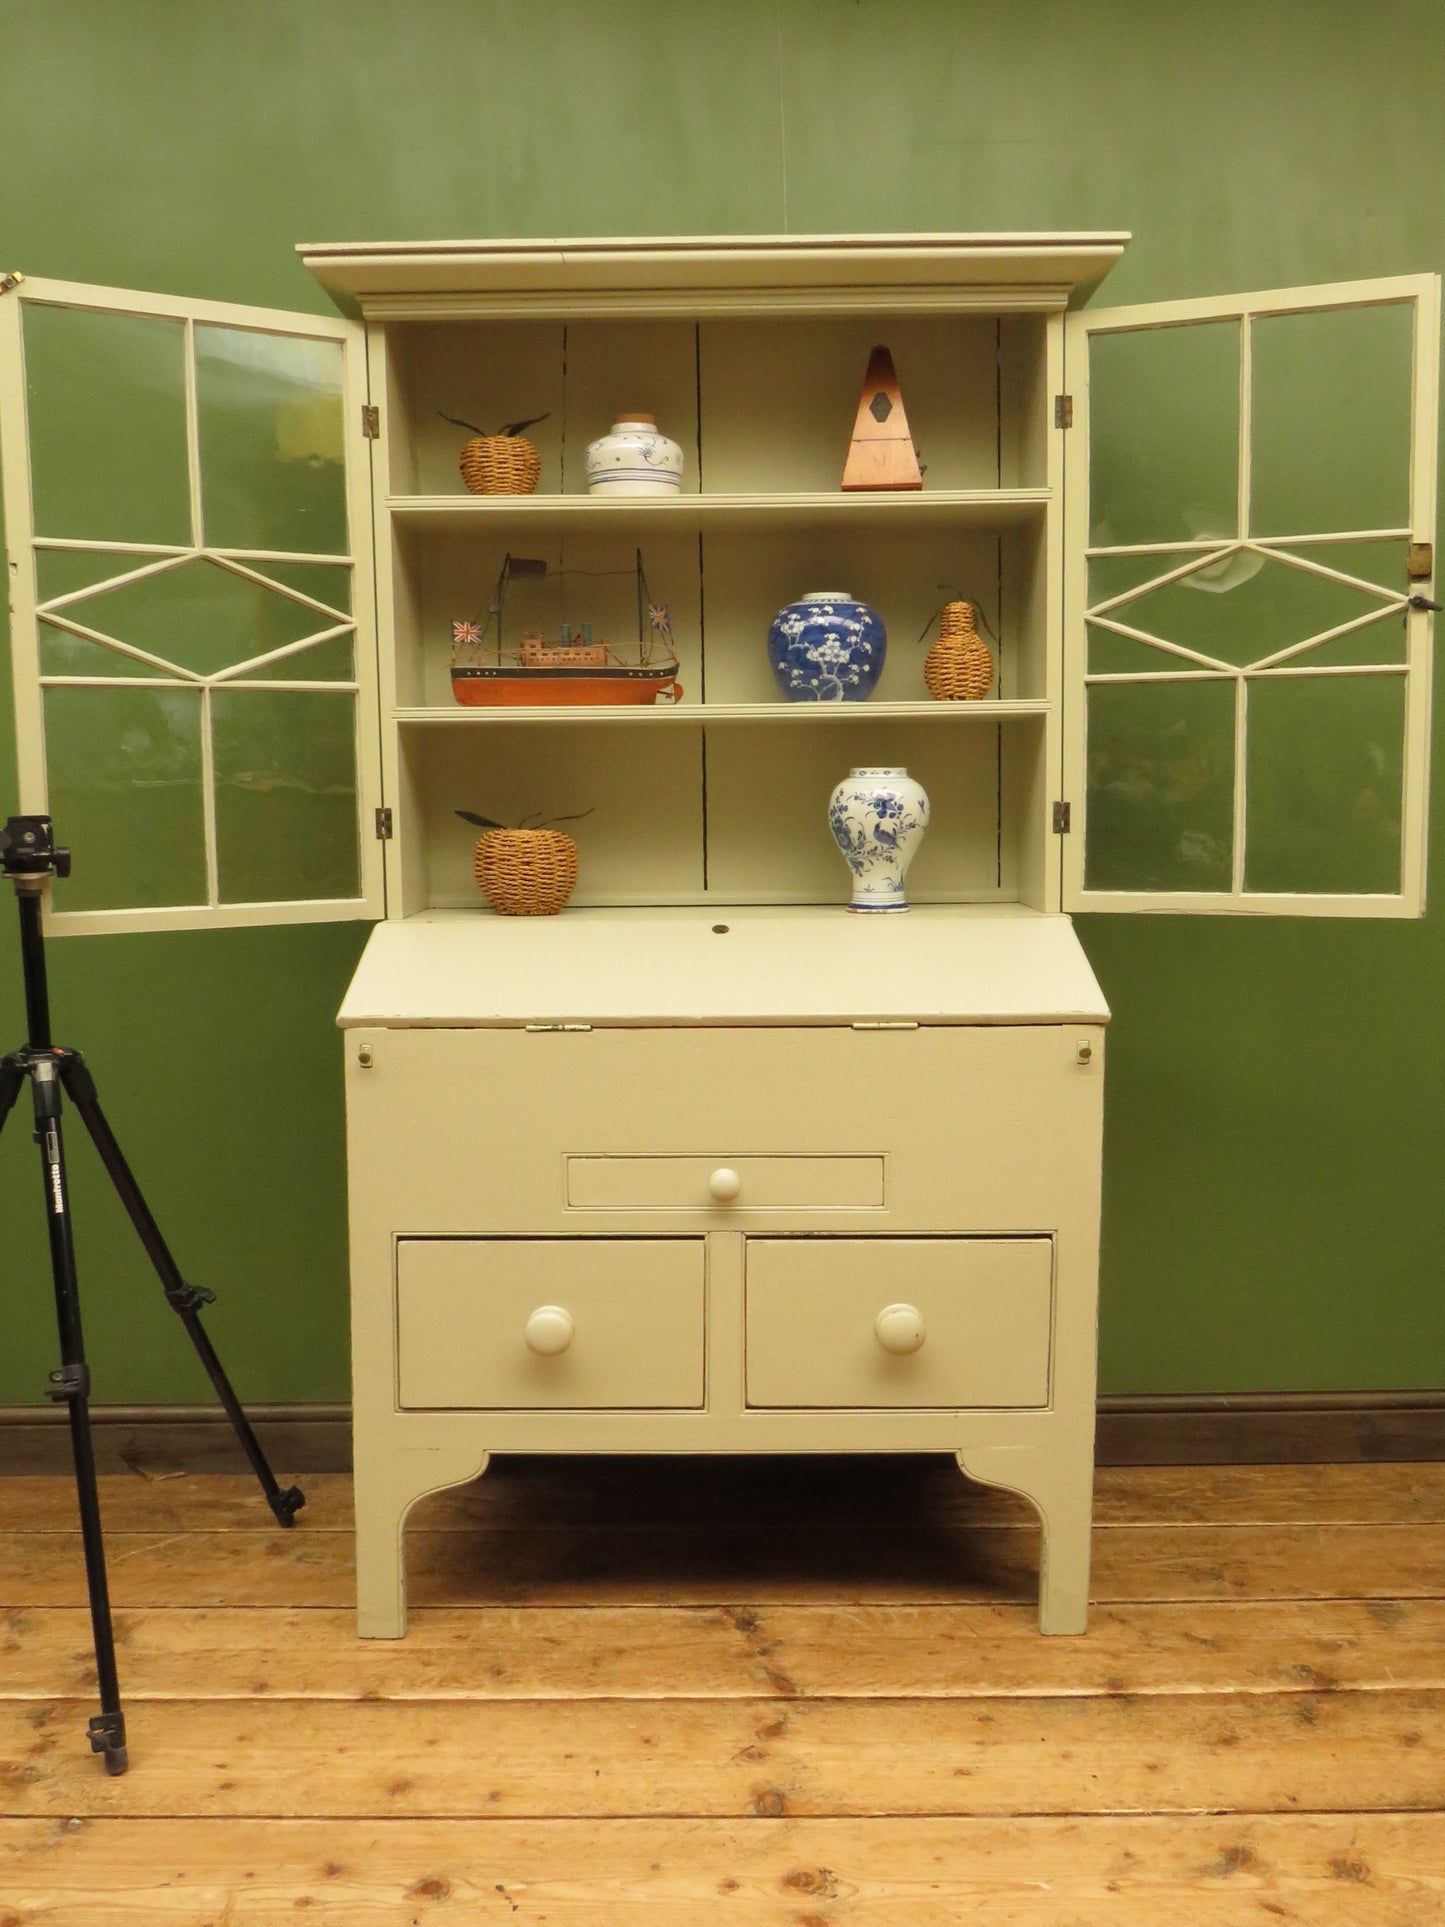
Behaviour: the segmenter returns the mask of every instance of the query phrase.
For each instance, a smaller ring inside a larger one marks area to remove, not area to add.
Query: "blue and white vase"
[[[833,792],[829,804],[829,826],[854,876],[850,910],[865,912],[894,912],[908,909],[904,896],[904,876],[929,823],[929,800],[921,785],[900,767],[855,767]]]
[[[810,592],[781,610],[772,623],[768,637],[769,660],[783,694],[792,701],[863,701],[872,694],[884,665],[887,632],[877,613],[845,592]]]
[[[684,462],[682,446],[659,432],[652,416],[634,414],[616,419],[610,433],[589,444],[584,455],[590,494],[597,496],[630,497],[669,495],[680,493]]]

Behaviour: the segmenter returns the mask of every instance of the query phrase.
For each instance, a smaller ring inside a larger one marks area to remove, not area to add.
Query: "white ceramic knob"
[[[720,1167],[711,1173],[708,1183],[708,1189],[713,1199],[720,1203],[730,1203],[737,1199],[741,1190],[741,1180],[739,1174],[731,1167]]]
[[[547,1305],[536,1309],[528,1319],[524,1335],[527,1346],[533,1353],[543,1356],[552,1356],[562,1353],[570,1346],[574,1333],[574,1324],[571,1316],[563,1307]]]
[[[875,1320],[875,1334],[879,1343],[885,1351],[899,1356],[917,1352],[923,1345],[926,1335],[923,1317],[917,1307],[903,1302],[882,1308]]]

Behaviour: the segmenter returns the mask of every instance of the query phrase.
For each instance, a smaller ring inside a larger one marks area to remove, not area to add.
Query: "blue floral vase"
[[[863,701],[873,693],[884,664],[886,641],[885,625],[874,610],[843,592],[813,592],[786,606],[774,619],[768,634],[769,659],[780,687],[790,701]]]
[[[929,800],[921,785],[902,768],[855,767],[831,794],[828,824],[854,876],[850,910],[862,912],[896,912],[909,908],[904,897],[904,876],[929,823]]]

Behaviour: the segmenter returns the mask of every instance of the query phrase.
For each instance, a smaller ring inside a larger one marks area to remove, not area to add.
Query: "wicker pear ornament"
[[[994,680],[995,662],[989,647],[976,630],[977,612],[974,604],[961,599],[948,602],[941,612],[939,636],[924,659],[924,680],[930,695],[937,700],[976,700],[985,697]]]

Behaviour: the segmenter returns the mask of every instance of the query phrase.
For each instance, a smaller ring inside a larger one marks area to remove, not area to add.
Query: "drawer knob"
[[[890,1354],[905,1355],[918,1351],[924,1343],[926,1334],[923,1316],[916,1306],[905,1303],[896,1303],[883,1308],[875,1318],[875,1334],[881,1347]]]
[[[528,1319],[524,1335],[527,1346],[533,1353],[543,1356],[554,1356],[564,1352],[570,1346],[574,1333],[574,1324],[571,1316],[563,1307],[547,1305],[536,1309]]]
[[[720,1203],[729,1203],[737,1200],[741,1190],[741,1180],[737,1171],[729,1167],[720,1167],[711,1173],[708,1183],[708,1189],[713,1199]]]

